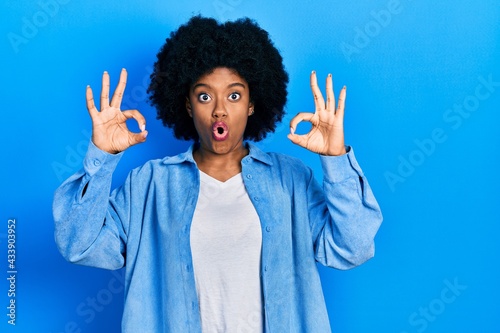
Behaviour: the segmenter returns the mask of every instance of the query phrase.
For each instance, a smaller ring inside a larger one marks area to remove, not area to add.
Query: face
[[[253,113],[253,105],[250,101],[250,94],[248,84],[244,78],[228,68],[216,68],[210,73],[202,76],[191,87],[186,103],[187,111],[192,118],[200,140],[200,148],[206,152],[218,154],[225,154],[243,149],[243,135],[246,127],[248,116]]]

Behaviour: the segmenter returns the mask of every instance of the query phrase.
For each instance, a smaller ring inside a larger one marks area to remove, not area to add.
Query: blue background
[[[347,144],[352,145],[383,210],[385,220],[376,238],[376,257],[361,267],[346,272],[320,268],[332,329],[336,332],[499,332],[499,231],[498,124],[500,117],[500,6],[496,0],[464,1],[385,0],[381,1],[252,1],[248,0],[182,1],[88,1],[71,0],[3,1],[0,8],[1,94],[2,129],[0,191],[0,310],[0,332],[118,332],[122,307],[121,273],[72,265],[64,261],[54,245],[51,206],[53,191],[62,181],[79,168],[92,128],[85,106],[84,94],[87,83],[99,91],[102,71],[107,70],[116,84],[121,67],[128,68],[129,78],[124,105],[138,109],[147,117],[149,134],[147,143],[131,148],[122,159],[114,178],[114,187],[120,184],[130,169],[150,159],[182,152],[189,143],[178,141],[155,118],[155,111],[147,104],[145,92],[155,55],[168,34],[197,13],[223,20],[249,16],[267,30],[282,53],[290,77],[288,115],[275,134],[261,144],[267,151],[281,151],[301,158],[322,177],[317,156],[292,145],[286,137],[289,119],[298,112],[314,110],[308,81],[311,70],[316,70],[322,81],[329,72],[333,73],[337,93],[342,85],[348,86],[345,123]],[[7,324],[7,220],[15,217],[17,225],[16,327]]]

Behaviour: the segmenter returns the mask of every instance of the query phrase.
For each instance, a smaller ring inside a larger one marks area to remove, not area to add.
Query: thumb
[[[303,147],[306,147],[307,142],[307,138],[304,136],[291,133],[286,136],[293,142],[291,143],[293,143]]]
[[[130,146],[145,142],[148,134],[148,130],[144,130],[139,133],[130,133],[129,136]]]

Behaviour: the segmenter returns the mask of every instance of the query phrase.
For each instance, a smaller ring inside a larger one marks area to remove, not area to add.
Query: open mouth
[[[227,139],[229,133],[227,125],[223,122],[220,121],[216,122],[212,125],[212,135],[215,141],[222,141],[226,139]]]

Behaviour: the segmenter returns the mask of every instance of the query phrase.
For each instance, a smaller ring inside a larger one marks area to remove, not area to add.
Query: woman
[[[102,77],[101,110],[96,109],[91,88],[87,87],[87,107],[92,119],[93,132],[83,169],[64,182],[56,192],[54,202],[55,236],[58,247],[65,258],[71,262],[110,269],[125,267],[125,300],[122,328],[124,332],[330,332],[330,327],[316,262],[343,270],[355,267],[373,256],[375,235],[381,222],[381,212],[350,147],[344,145],[343,118],[346,89],[342,88],[336,108],[331,74],[326,79],[326,103],[317,84],[316,73],[311,73],[311,85],[316,107],[315,113],[300,113],[291,120],[289,140],[321,156],[324,173],[323,190],[316,181],[310,169],[297,159],[280,154],[263,152],[246,140],[259,141],[274,129],[283,116],[288,78],[279,53],[269,39],[268,34],[248,18],[219,25],[214,19],[194,17],[170,36],[159,53],[151,79],[150,98],[164,124],[173,128],[176,137],[195,141],[189,150],[176,156],[152,161],[130,172],[124,184],[109,195],[112,173],[124,151],[130,146],[146,141],[145,118],[136,110],[120,111],[120,105],[126,84],[127,72],[122,70],[119,83],[110,102],[109,97],[110,80],[106,71]],[[300,121],[312,122],[312,130],[304,135],[293,134]],[[141,133],[131,133],[124,123],[131,117],[139,123]]]

